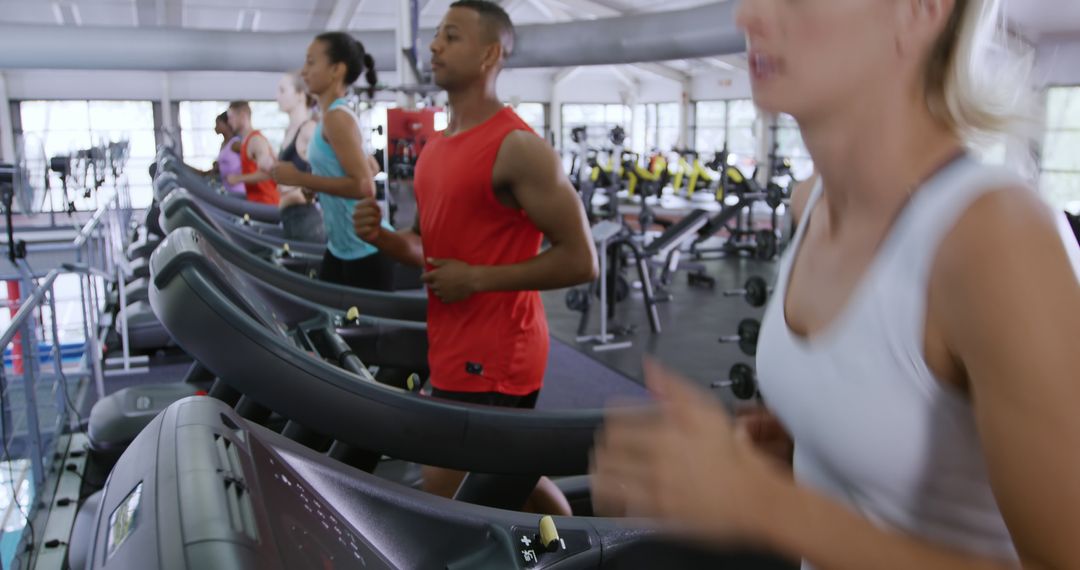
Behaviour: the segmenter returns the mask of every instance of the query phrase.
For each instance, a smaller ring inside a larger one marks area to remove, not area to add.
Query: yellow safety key
[[[560,548],[560,538],[552,516],[545,516],[541,518],[539,527],[540,531],[541,542],[548,551],[553,551]]]
[[[250,223],[251,219],[249,214],[244,214],[243,219],[244,223]]]
[[[283,243],[282,249],[284,254],[289,254],[290,252],[290,247],[288,243]]]
[[[419,388],[420,382],[420,378],[418,374],[414,373],[409,375],[406,382],[408,391],[415,391]]]
[[[354,321],[358,319],[360,315],[359,311],[357,307],[353,306],[348,309],[346,313],[346,319],[350,321]]]

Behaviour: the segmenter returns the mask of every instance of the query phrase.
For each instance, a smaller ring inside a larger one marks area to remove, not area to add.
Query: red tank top
[[[276,182],[270,178],[263,181],[252,183],[245,183],[246,200],[250,201],[274,205],[278,205],[280,197]],[[251,131],[243,140],[240,148],[241,166],[241,172],[245,175],[257,172],[259,168],[255,160],[248,157],[248,143],[255,136],[263,136],[260,131]]]
[[[505,207],[495,196],[491,174],[504,137],[516,130],[533,131],[508,107],[483,124],[448,138],[437,134],[423,149],[416,167],[414,184],[424,253],[427,258],[460,260],[472,265],[507,265],[523,262],[537,255],[544,236],[522,211]],[[544,378],[549,346],[548,326],[539,293],[534,291],[480,293],[460,303],[445,304],[429,292],[428,317],[429,359],[432,386],[444,390],[464,392],[494,392],[523,396],[539,389]]]

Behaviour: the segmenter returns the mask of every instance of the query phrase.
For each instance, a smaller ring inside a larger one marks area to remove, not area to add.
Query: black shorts
[[[394,277],[394,262],[388,257],[381,253],[377,253],[355,260],[343,260],[335,256],[327,249],[324,255],[320,269],[319,280],[346,286],[383,291],[393,291]]]
[[[437,398],[467,403],[491,406],[524,409],[534,409],[537,402],[539,390],[522,396],[511,395],[494,392],[465,392],[447,391],[432,387],[431,396]]]

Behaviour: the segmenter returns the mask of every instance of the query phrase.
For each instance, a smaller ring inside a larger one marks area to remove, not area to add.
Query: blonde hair
[[[305,98],[305,107],[310,110],[314,108],[318,103],[312,94],[308,90],[306,83],[303,79],[299,71],[290,71],[285,74],[291,79],[295,92],[304,94]]]
[[[931,52],[926,68],[925,85],[927,103],[932,116],[964,138],[970,140],[1022,129],[1021,124],[1033,120],[1032,94],[1029,82],[1030,64],[1012,53],[1012,46],[1003,24],[1001,0],[955,0],[953,12],[946,26]]]

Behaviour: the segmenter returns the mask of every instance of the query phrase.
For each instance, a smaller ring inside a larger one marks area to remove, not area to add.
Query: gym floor
[[[749,277],[760,276],[771,285],[775,279],[778,263],[734,257],[703,262],[707,273],[716,279],[716,290],[688,286],[686,272],[677,272],[668,288],[672,297],[671,301],[658,306],[662,330],[661,334],[653,334],[650,330],[642,294],[636,290],[616,308],[616,324],[636,327],[636,332],[627,338],[633,341],[632,347],[621,350],[595,352],[590,346],[577,343],[576,338],[581,314],[566,307],[564,290],[542,293],[552,337],[557,339],[637,382],[643,383],[642,360],[647,355],[655,356],[667,366],[706,388],[714,381],[726,379],[731,366],[737,363],[755,364],[754,358],[743,354],[735,344],[719,344],[718,337],[735,334],[739,320],[746,318],[762,319],[763,310],[750,307],[741,297],[723,297],[722,290],[740,288]],[[594,305],[585,334],[596,334],[599,330],[599,311]],[[717,390],[719,397],[730,405],[736,402],[728,390]]]

